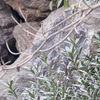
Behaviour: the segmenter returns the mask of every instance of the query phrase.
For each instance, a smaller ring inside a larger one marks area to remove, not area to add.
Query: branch
[[[82,0],[85,5],[86,6],[90,9],[92,9],[92,7],[87,4],[85,0]]]
[[[25,58],[22,60],[21,58],[21,61],[13,64],[11,65],[4,65],[2,66],[6,66],[2,68],[8,70],[9,69],[13,69],[17,67],[21,66],[26,63],[33,58],[33,56],[39,52],[45,52],[52,49],[60,44],[66,39],[67,39],[68,36],[73,32],[75,27],[90,13],[92,13],[90,12],[99,7],[100,7],[100,4],[97,4],[93,6],[91,10],[90,8],[84,10],[84,11],[88,10],[86,14],[82,14],[84,15],[77,20],[70,24],[71,25],[66,26],[60,30],[56,32],[44,39],[43,43],[32,53],[28,54],[28,56],[26,57],[24,57],[26,55],[23,55],[21,56]],[[51,47],[47,49],[43,50],[40,49],[45,45],[45,44],[48,40],[49,39],[54,36],[58,34],[66,29],[70,28],[70,27],[74,25],[73,29],[60,41]],[[65,18],[62,22],[54,26],[54,28],[61,24],[64,20],[65,21]],[[80,12],[78,12],[69,17],[70,18],[74,16]],[[23,30],[27,32],[27,30],[23,29],[21,25],[18,23],[18,24]],[[34,34],[32,33],[28,32],[31,34]],[[68,19],[69,18],[66,19],[67,21]],[[52,27],[51,29],[53,29]],[[35,34],[34,36],[36,36]]]
[[[14,19],[13,15],[11,15],[12,19],[19,25],[21,29],[25,32],[38,38],[40,38],[40,37],[31,32],[30,32],[24,28],[22,26],[19,22],[17,22],[15,18]]]
[[[37,32],[39,30],[37,30],[30,25],[27,21],[23,13],[22,12],[20,7],[19,6],[19,10],[21,14],[24,19],[26,24],[32,29]]]

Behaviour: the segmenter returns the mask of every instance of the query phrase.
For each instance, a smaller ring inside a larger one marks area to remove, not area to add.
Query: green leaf
[[[40,96],[38,96],[37,100],[40,100]]]
[[[57,0],[57,8],[60,6],[63,0]]]
[[[83,62],[82,60],[81,65],[85,67],[84,60]]]
[[[99,89],[95,89],[93,92],[93,100],[96,100],[96,98],[98,94]]]
[[[73,62],[73,60],[69,58],[67,59],[72,62]]]
[[[70,40],[74,47],[76,47],[76,44],[74,38],[70,38]]]
[[[42,82],[46,82],[46,83],[50,84],[49,79],[46,77],[38,77],[36,78],[42,81]]]
[[[85,87],[86,89],[89,85],[89,84],[83,80],[81,81],[82,83]]]
[[[100,64],[100,62],[97,58],[97,64]]]
[[[79,58],[79,55],[77,55],[75,59],[75,64]]]
[[[7,91],[12,95],[13,95],[17,98],[18,98],[17,94],[15,94],[17,93],[12,90]]]
[[[78,70],[78,68],[77,67],[73,67],[69,69],[71,69],[71,71]]]
[[[38,86],[38,84],[37,83],[33,81],[29,81],[30,83],[36,86]]]
[[[36,14],[39,15],[41,14],[41,11],[40,10],[36,10]]]
[[[72,52],[74,55],[75,49],[73,45],[72,50],[71,54]]]
[[[10,89],[12,89],[13,81],[12,79],[9,83],[6,84],[8,84]]]
[[[41,60],[46,63],[47,61],[47,57],[45,53],[43,52],[41,52]]]
[[[49,6],[49,8],[52,12],[53,5],[53,1],[50,1]]]
[[[85,63],[84,65],[85,67],[82,67],[80,69],[86,72],[88,72],[89,71],[87,67],[88,66],[85,66]]]
[[[85,59],[91,61],[92,59],[92,57],[87,55],[86,55]]]
[[[11,94],[13,94],[13,91],[9,90],[8,92]]]
[[[68,8],[69,6],[69,1],[68,0],[64,0],[64,8]]]
[[[27,91],[30,97],[33,98],[34,98],[34,94],[32,92],[28,91]]]
[[[68,53],[69,55],[72,60],[73,60],[73,53],[69,52]]]
[[[81,54],[82,48],[81,48],[78,53],[75,59],[75,64],[79,58],[80,54]]]
[[[30,71],[31,72],[34,74],[35,74],[34,70],[32,68],[31,66]]]

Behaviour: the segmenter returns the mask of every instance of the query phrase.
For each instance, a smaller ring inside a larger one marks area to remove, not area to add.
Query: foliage
[[[61,5],[63,2],[63,6],[66,8],[70,7],[69,6],[69,4],[68,0],[56,0],[56,5],[58,9]],[[51,11],[53,8],[54,0],[51,0],[49,4],[49,7]]]
[[[51,0],[49,4],[49,8],[52,12],[53,8],[53,4],[54,5],[56,5],[58,9],[60,6],[64,6],[64,8],[68,8],[69,6],[69,0]],[[86,4],[87,2],[87,5],[92,3],[95,2],[97,3],[99,1],[100,1],[100,0],[83,0],[85,1]],[[82,0],[76,0],[81,3],[82,2],[83,4]],[[56,3],[57,4],[55,4],[55,3]]]
[[[42,62],[41,64],[34,65],[30,67],[27,68],[30,73],[31,71],[31,76],[35,77],[34,78],[34,81],[30,81],[31,85],[32,86],[26,89],[26,90],[30,98],[30,100],[81,100],[79,99],[86,100],[99,100],[100,96],[100,59],[99,61],[100,55],[100,36],[96,36],[94,42],[96,42],[98,44],[98,48],[96,54],[97,55],[87,55],[84,57],[81,56],[82,52],[82,48],[76,49],[77,47],[77,42],[79,41],[72,39],[74,38],[70,38],[68,43],[70,44],[69,50],[68,48],[63,50],[62,55],[68,58],[69,64],[66,68],[61,68],[59,64],[57,71],[52,66],[47,63],[47,57],[45,53],[46,52],[42,53],[41,54],[40,58]],[[16,88],[13,87],[13,81],[8,82],[9,92],[10,93],[17,98],[18,98],[18,96],[16,92]],[[57,7],[59,7],[62,1],[63,0],[59,0]],[[52,11],[52,3],[51,1],[50,8]],[[45,66],[42,66],[42,63],[45,63]],[[68,1],[64,0],[66,1],[68,5]],[[39,11],[36,12],[39,13]]]
[[[72,37],[69,41],[69,42],[71,45],[68,51],[64,50],[63,53],[63,55],[67,57],[69,60],[69,64],[67,67],[67,77],[65,74],[65,70],[60,68],[59,65],[57,70],[52,69],[47,63],[47,57],[44,52],[43,54],[42,52],[40,59],[45,63],[47,68],[46,73],[42,71],[42,66],[38,64],[33,66],[29,68],[27,68],[31,73],[35,79],[34,81],[30,81],[31,85],[31,87],[26,89],[31,99],[29,100],[81,100],[79,99],[86,100],[99,100],[100,96],[100,62],[99,58],[100,56],[100,52],[96,52],[98,53],[95,55],[88,55],[83,58],[81,58],[82,49],[81,47],[78,51],[78,53],[76,49],[77,45],[77,41],[75,41]],[[13,82],[8,83],[10,91],[9,92],[13,94],[16,98],[17,96],[16,92],[15,94],[15,89],[13,89],[12,84]],[[100,49],[100,34],[99,36],[97,35],[94,40],[98,45],[98,49]]]
[[[31,69],[31,72],[35,72],[31,74],[37,78],[36,79],[34,82],[31,82],[32,86],[32,87],[28,89],[28,92],[31,98],[32,98],[35,100],[81,100],[79,99],[85,100],[89,100],[93,99],[94,100],[98,100],[100,97],[100,76],[100,65],[99,56],[100,54],[95,56],[91,55],[88,56],[88,55],[83,58],[81,58],[81,55],[82,49],[81,47],[77,53],[76,48],[76,43],[78,42],[71,38],[70,40],[71,46],[69,50],[71,51],[66,51],[66,50],[63,52],[64,56],[67,56],[69,60],[69,68],[67,69],[68,73],[68,76],[65,75],[64,70],[61,70],[58,65],[58,69],[59,70],[55,71],[52,69],[51,73],[49,73],[49,75],[41,73],[39,66],[34,66],[34,69]],[[46,57],[42,55],[43,61],[44,62],[46,63],[46,59],[45,61],[44,58],[48,59]],[[100,44],[100,35],[98,38],[98,44]],[[38,72],[39,72],[38,76],[35,76]],[[97,38],[96,39],[97,41]]]
[[[14,86],[14,82],[15,84],[16,82],[14,78],[12,79],[10,80],[12,81],[7,82],[7,83],[1,80],[0,81],[0,82],[8,88],[8,94],[12,96],[16,99],[18,99],[19,96],[17,94],[17,87]]]
[[[8,89],[9,94],[13,95],[15,98],[18,98],[18,95],[16,93],[17,88],[15,88],[13,87],[14,81],[12,79],[11,81],[7,83],[9,90]]]

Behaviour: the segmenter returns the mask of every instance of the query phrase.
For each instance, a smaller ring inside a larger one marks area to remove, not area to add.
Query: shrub
[[[71,46],[70,51],[66,51],[66,50],[63,51],[63,55],[67,57],[69,60],[69,64],[67,70],[68,74],[66,77],[65,72],[65,70],[60,69],[59,65],[57,71],[53,70],[55,69],[48,68],[48,63],[47,66],[47,73],[45,74],[41,71],[41,67],[43,66],[38,65],[33,67],[33,66],[27,69],[32,73],[32,74],[35,79],[34,81],[31,81],[31,85],[32,84],[30,88],[27,88],[27,90],[31,99],[34,100],[81,100],[79,99],[86,100],[99,100],[100,96],[100,62],[99,58],[100,52],[98,52],[98,51],[100,48],[100,35],[98,36],[96,36],[93,42],[96,42],[98,46],[97,52],[97,54],[95,55],[87,55],[83,58],[81,58],[81,54],[82,48],[80,48],[77,54],[76,47],[76,43],[77,43],[74,39],[70,39]],[[47,58],[44,52],[41,57],[41,60],[46,63],[46,60]],[[50,71],[51,73],[48,72]],[[48,75],[46,74],[49,73]]]

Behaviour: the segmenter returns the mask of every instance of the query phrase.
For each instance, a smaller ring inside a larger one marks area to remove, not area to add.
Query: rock
[[[14,30],[13,30],[13,35],[16,40],[16,47],[19,52],[23,52],[30,47],[35,36],[37,31],[35,31],[39,29],[39,24],[37,22],[30,22],[29,24],[31,25],[31,27],[27,23],[23,23],[21,25],[23,27],[23,29],[19,25],[15,26]],[[25,32],[23,29],[24,29],[30,32],[34,35],[29,34],[29,33]],[[35,28],[33,29],[31,27]],[[34,30],[35,29],[35,30]]]
[[[65,18],[66,15],[66,18],[72,14],[70,10],[70,9],[65,10],[64,8],[60,8],[59,10],[55,11],[49,15],[47,19],[43,21],[42,27],[40,29],[37,34],[38,35],[42,34],[41,35],[43,38],[37,39],[37,37],[34,39],[33,44],[36,48],[40,46],[45,39],[46,38],[47,38],[51,35],[56,34],[54,33],[58,32],[58,34],[54,36],[53,36],[49,39],[47,41],[41,48],[40,52],[45,52],[48,58],[47,59],[50,65],[52,65],[52,61],[53,59],[57,59],[58,57],[58,59],[55,64],[55,67],[56,69],[58,64],[58,67],[61,62],[58,61],[61,60],[62,56],[61,51],[62,51],[61,49],[65,50],[67,48],[65,47],[71,46],[68,43],[68,38],[65,39],[65,43],[64,41],[60,44],[54,48],[50,49],[50,47],[54,46],[56,43],[60,43],[58,42],[65,37],[72,28],[72,27],[67,29],[63,29],[65,30],[60,32],[59,30],[61,30],[67,26],[76,19],[73,18],[73,16],[71,19],[63,21]],[[85,53],[85,55],[89,54],[89,46],[91,42],[91,39],[93,35],[89,30],[84,27],[84,23],[83,22],[81,23],[77,26],[77,30],[80,32],[80,36],[78,37],[79,41],[77,45],[77,49],[78,49],[82,47],[83,47],[82,54],[84,55]],[[77,34],[74,30],[69,37],[75,37],[76,40],[78,38],[75,35]],[[39,54],[37,56],[33,57],[33,66],[35,61],[36,62],[38,61],[36,60],[40,57]],[[36,51],[34,50],[36,49],[32,48],[32,52]],[[44,33],[44,38],[43,36],[42,31],[42,29],[45,34]],[[60,25],[60,23],[62,20],[63,22]],[[53,55],[55,54],[56,51],[56,55],[54,57]],[[44,64],[42,65],[42,64],[41,62],[41,66],[45,66],[44,65]],[[59,15],[58,17],[54,17],[57,15]],[[53,58],[49,60],[52,56],[53,56]],[[59,24],[58,26],[56,25]],[[48,25],[47,23],[48,21]],[[90,35],[91,33],[91,37]]]
[[[0,100],[6,100],[6,97],[0,96]]]
[[[25,95],[23,94],[22,94],[26,87],[27,88],[31,86],[31,82],[30,84],[29,81],[33,81],[34,78],[28,74],[31,74],[29,72],[25,70],[18,72],[14,70],[10,70],[10,71],[6,73],[11,76],[6,77],[8,76],[4,76],[3,80],[2,81],[4,82],[0,82],[0,86],[1,86],[0,90],[1,92],[0,96],[0,100],[16,100],[16,99],[12,94],[11,96],[8,92],[9,88],[8,87],[3,85],[2,83],[6,82],[10,82],[10,80],[14,80],[17,82],[14,82],[13,87],[16,88],[17,86],[16,94],[17,92],[17,96],[18,94],[20,98],[21,95]],[[10,74],[11,72],[12,74],[13,75]],[[10,77],[14,76],[13,77],[13,78]],[[17,99],[20,100],[20,99],[21,98]],[[27,74],[24,74],[25,73]]]
[[[43,34],[46,34],[44,33],[51,29],[54,25],[53,23],[54,23],[56,19],[60,16],[62,11],[64,11],[64,8],[63,7],[58,10],[53,11],[45,20],[43,20],[41,25],[42,25],[38,32],[37,33],[37,37],[35,37],[34,41],[35,41],[40,38],[40,39],[43,38]],[[48,25],[47,23],[48,21]],[[56,13],[56,14],[55,15],[55,13]],[[58,21],[59,21],[59,20],[58,19]]]
[[[37,36],[33,41],[31,47],[29,49],[30,52],[28,53],[34,53],[36,49],[38,47],[42,44],[48,36],[53,35],[56,33],[54,32],[58,32],[60,33],[56,35],[47,40],[45,44],[41,47],[39,52],[37,52],[33,57],[32,55],[32,60],[28,61],[25,66],[26,66],[29,62],[33,69],[36,68],[33,66],[38,65],[37,68],[38,69],[39,69],[36,74],[37,76],[42,73],[48,75],[46,76],[50,76],[51,74],[50,68],[54,70],[57,70],[59,68],[65,67],[61,65],[61,61],[63,56],[63,50],[69,50],[66,48],[70,47],[70,44],[68,42],[68,37],[65,36],[69,34],[68,33],[73,27],[66,29],[63,30],[65,31],[59,31],[64,28],[68,25],[73,21],[74,21],[74,18],[72,18],[68,20],[66,20],[60,24],[60,22],[64,20],[64,19],[72,14],[70,10],[68,9],[66,10],[62,8],[60,9],[59,9],[50,15],[51,16],[55,19],[52,19],[52,17],[48,17],[43,23],[42,25],[48,26],[46,27],[41,26],[40,30],[38,31]],[[78,37],[76,37],[74,36],[76,35],[76,31],[73,31],[71,35],[68,36],[71,37],[75,37],[76,38],[74,39],[79,39],[78,43],[77,44],[77,50],[79,50],[79,48],[83,47],[82,54],[82,55],[86,55],[90,53],[89,51],[90,49],[91,40],[93,35],[96,30],[92,30],[89,26],[89,28],[84,26],[86,26],[86,22],[85,24],[84,21],[78,25],[76,29],[77,29],[79,33],[80,33]],[[7,68],[11,67],[14,68],[14,67],[19,65],[21,61],[27,57],[27,56],[21,54],[20,56],[22,56],[23,59],[19,59],[21,58],[19,57],[17,61],[11,65],[7,66]],[[47,50],[49,48],[53,46],[57,43],[64,38],[66,40],[59,45],[54,48]],[[44,57],[47,62],[47,65],[46,64],[43,60],[40,59],[43,57]],[[21,100],[26,91],[23,91],[23,95],[20,96],[23,96],[19,98],[19,100]],[[60,15],[57,18],[53,16],[58,16],[57,15],[59,11]],[[25,75],[27,74],[23,71],[20,71]],[[21,84],[17,83],[16,82],[16,86],[18,86]],[[36,38],[40,35],[42,36],[40,38]],[[45,54],[43,54],[43,50],[45,50]],[[20,93],[20,89],[16,92]],[[17,80],[20,80],[20,77],[18,77]],[[54,23],[47,23],[51,21]],[[49,63],[50,66],[48,66]],[[23,85],[24,83],[22,81]],[[59,24],[58,26],[56,25]],[[44,32],[45,34],[42,33]],[[22,84],[20,85],[23,86]],[[98,20],[100,20],[99,18]],[[95,23],[94,25],[96,25]],[[36,48],[34,48],[35,46]],[[42,51],[42,55],[41,53]],[[64,10],[61,10],[62,9]]]
[[[0,3],[0,58],[2,55],[3,59],[5,55],[6,58],[8,55],[8,51],[4,49],[6,49],[5,45],[6,41],[10,42],[8,41],[13,42],[13,38],[14,39],[12,35],[12,34],[14,27],[16,24],[11,17],[11,13],[9,7],[5,4],[3,0],[1,0]],[[3,53],[4,52],[6,53]]]
[[[49,14],[50,13],[49,6],[49,2],[51,1],[47,0],[31,0],[25,1],[27,0],[11,0],[7,1],[9,0],[3,0],[9,5],[20,14],[21,17],[21,11],[20,13],[19,8],[20,6],[21,10],[28,21],[32,21],[40,19],[42,19],[46,18]]]
[[[73,0],[75,1],[72,0],[67,1],[69,2],[69,6],[73,6],[77,4],[78,2],[78,0]]]

